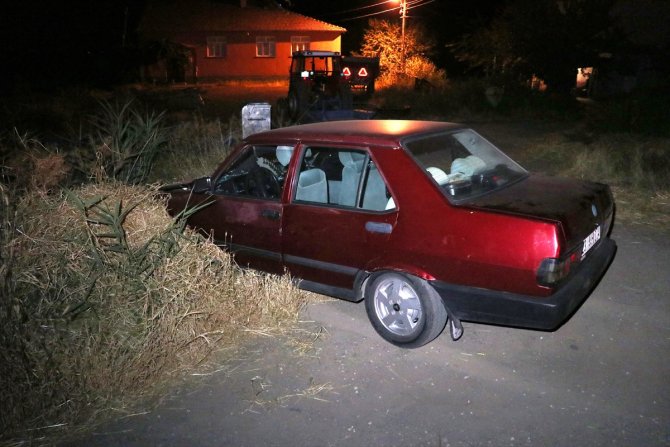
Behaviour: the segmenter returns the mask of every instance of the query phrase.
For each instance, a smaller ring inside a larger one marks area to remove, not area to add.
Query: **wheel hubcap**
[[[374,292],[374,305],[376,314],[379,320],[387,330],[397,335],[404,336],[410,335],[414,332],[422,317],[422,309],[420,300],[416,292],[408,283],[401,279],[397,278],[389,278],[380,282]]]

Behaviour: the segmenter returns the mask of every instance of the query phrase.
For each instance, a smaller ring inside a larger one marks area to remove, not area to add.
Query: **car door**
[[[211,204],[191,218],[190,222],[195,226],[206,230],[218,245],[225,246],[233,253],[238,264],[275,273],[283,273],[281,250],[281,230],[283,210],[281,199],[286,167],[278,158],[277,154],[286,149],[292,151],[292,147],[266,145],[262,146],[249,145],[241,150],[235,160],[212,179]]]
[[[352,289],[357,274],[383,256],[397,217],[395,206],[382,176],[367,150],[355,148],[310,146],[303,148],[301,161],[294,180],[291,201],[284,209],[283,222],[283,249],[285,265],[291,274],[304,280],[346,291]]]

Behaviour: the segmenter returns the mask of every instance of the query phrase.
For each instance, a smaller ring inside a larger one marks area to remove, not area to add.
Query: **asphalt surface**
[[[466,323],[464,338],[454,343],[446,332],[427,346],[414,350],[399,349],[381,340],[368,322],[363,305],[334,300],[309,306],[304,314],[305,326],[326,328],[311,353],[299,355],[277,339],[259,338],[248,345],[239,359],[227,360],[211,375],[187,383],[175,390],[155,410],[113,421],[69,446],[540,446],[670,446],[670,239],[668,233],[637,227],[616,226],[613,235],[620,249],[603,281],[574,316],[556,332],[542,332]]]

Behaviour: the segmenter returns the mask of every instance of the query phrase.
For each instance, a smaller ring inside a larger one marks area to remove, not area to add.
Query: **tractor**
[[[287,103],[289,115],[293,120],[298,120],[314,112],[341,111],[351,111],[353,107],[353,95],[348,81],[342,74],[342,57],[339,52],[323,51],[299,51],[293,53],[290,74],[290,79]]]

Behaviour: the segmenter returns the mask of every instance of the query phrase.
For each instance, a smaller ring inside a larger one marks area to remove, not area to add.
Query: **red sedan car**
[[[371,120],[326,122],[282,128],[250,136],[208,177],[162,188],[171,195],[167,206],[173,214],[206,201],[213,202],[190,216],[188,222],[234,253],[238,264],[279,274],[289,271],[301,288],[356,302],[364,300],[367,313],[376,331],[389,342],[405,347],[418,347],[438,337],[448,323],[454,340],[462,336],[461,320],[548,330],[556,329],[578,308],[605,273],[616,252],[616,244],[609,237],[614,215],[614,202],[608,185],[532,175],[473,130],[458,124],[420,121]]]

